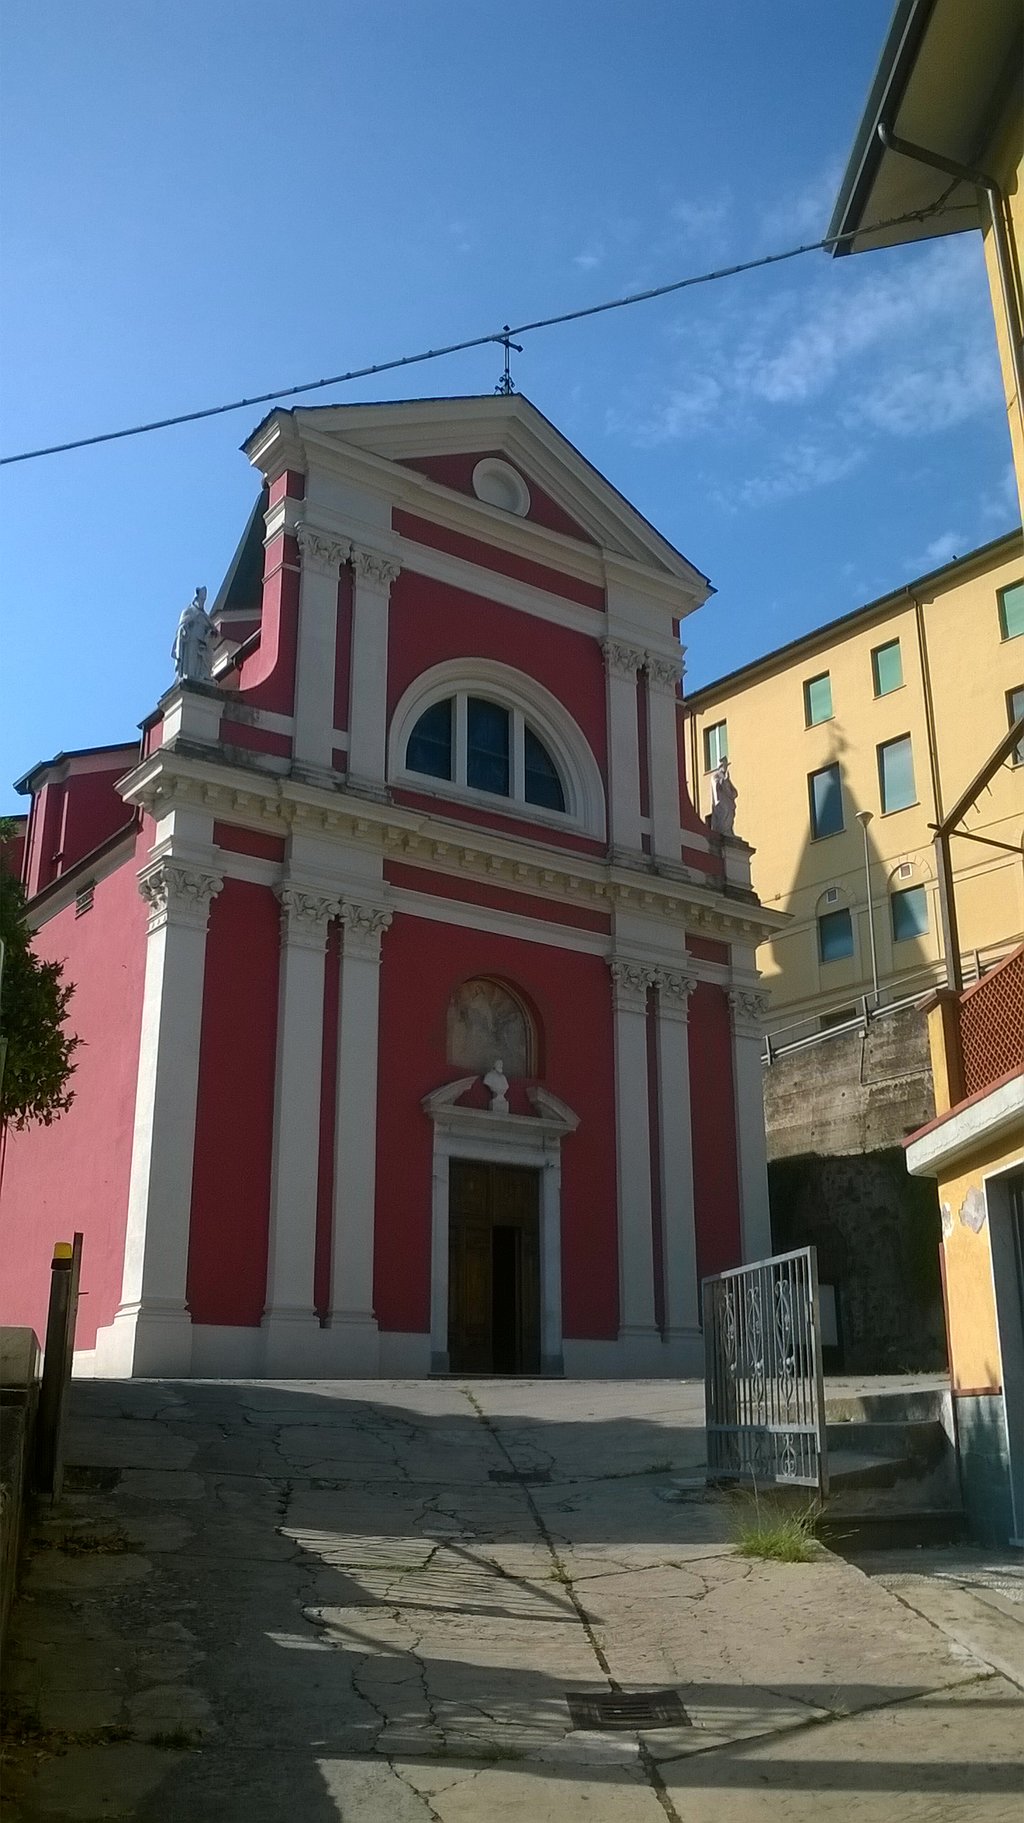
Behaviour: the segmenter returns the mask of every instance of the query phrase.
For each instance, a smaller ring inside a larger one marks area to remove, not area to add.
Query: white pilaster
[[[642,850],[641,831],[639,740],[637,709],[637,672],[646,660],[643,650],[615,638],[608,638],[601,643],[606,665],[609,769],[609,831],[612,856],[634,860]]]
[[[224,884],[220,875],[197,864],[164,857],[141,870],[138,886],[150,909],[121,1302],[110,1329],[98,1341],[98,1365],[103,1373],[187,1375],[191,1362],[191,1320],[185,1303],[207,927],[211,902]]]
[[[385,908],[343,899],[339,910],[344,927],[341,974],[336,1116],[331,1309],[330,1325],[338,1345],[331,1350],[333,1371],[376,1371],[377,1326],[373,1306],[374,1224],[378,1072],[379,988],[381,941],[393,915]]]
[[[660,1340],[655,1323],[646,1007],[648,990],[654,978],[653,970],[634,961],[617,958],[610,963],[613,984],[620,1318],[619,1339]]]
[[[693,1371],[700,1371],[701,1360],[690,1096],[688,1002],[696,981],[681,971],[663,968],[656,970],[659,1154],[663,1240],[665,1341],[693,1345]]]
[[[677,708],[679,682],[683,673],[683,660],[648,654],[646,661],[648,688],[648,772],[653,855],[656,860],[678,867],[681,863],[681,852]]]
[[[301,522],[296,528],[301,560],[294,710],[293,759],[299,766],[326,773],[332,769],[339,577],[341,564],[349,559],[350,544]]]
[[[294,1373],[315,1368],[320,1326],[314,1307],[314,1274],[319,1163],[325,951],[329,920],[338,910],[337,902],[316,888],[289,881],[279,889],[282,912],[274,1127],[266,1300],[263,1322],[266,1370],[270,1373]]]
[[[348,784],[377,798],[385,792],[387,711],[386,695],[390,588],[399,573],[399,564],[388,556],[356,546],[352,552],[354,579],[348,762]]]
[[[731,1012],[736,1134],[743,1256],[745,1262],[768,1257],[772,1252],[763,1091],[762,1026],[769,1002],[767,995],[747,988],[733,988],[728,995]]]

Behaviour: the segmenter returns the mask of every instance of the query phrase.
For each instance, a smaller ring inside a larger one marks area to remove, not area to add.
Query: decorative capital
[[[383,554],[361,547],[352,547],[351,559],[357,580],[380,590],[386,592],[397,578],[401,567],[397,561]]]
[[[346,954],[359,956],[371,960],[379,960],[382,937],[392,921],[393,913],[387,908],[369,905],[349,900],[341,900],[340,915],[344,928],[344,950]]]
[[[646,1008],[647,993],[655,981],[657,971],[641,963],[624,959],[614,959],[609,965],[613,986],[614,1003],[617,1009],[643,1012]]]
[[[613,638],[606,638],[601,641],[606,667],[609,673],[625,675],[634,675],[645,663],[646,655],[643,650]]]
[[[685,666],[682,658],[667,657],[647,653],[646,658],[646,669],[650,683],[656,687],[676,692],[684,674]]]
[[[300,551],[303,567],[337,577],[342,564],[348,560],[351,550],[350,541],[337,539],[316,530],[304,523],[300,523],[296,528],[296,536]]]
[[[688,1015],[688,1001],[697,984],[695,978],[682,971],[660,967],[654,972],[659,995],[660,1010],[677,1014],[685,1019]]]
[[[139,889],[149,909],[148,929],[151,934],[169,924],[205,932],[212,900],[223,888],[223,876],[195,866],[172,860],[161,859],[142,871],[138,881]]]
[[[289,947],[321,950],[325,945],[329,920],[338,913],[338,901],[315,890],[287,883],[276,889],[281,905],[281,942]]]
[[[731,1009],[734,1026],[738,1027],[742,1025],[759,1029],[767,1014],[771,999],[766,993],[743,989],[733,989],[728,991],[727,997]]]

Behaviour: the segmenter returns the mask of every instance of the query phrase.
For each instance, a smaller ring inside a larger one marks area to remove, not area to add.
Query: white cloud
[[[787,446],[781,447],[765,469],[731,487],[716,490],[711,497],[725,510],[756,509],[793,499],[843,479],[863,463],[867,452],[859,445],[839,449],[808,438]]]
[[[582,269],[588,271],[596,268],[602,264],[605,258],[605,248],[599,244],[589,247],[574,257],[573,263]]]
[[[830,217],[842,174],[842,163],[838,160],[830,160],[819,172],[790,194],[775,199],[762,213],[761,226],[766,239],[779,244],[793,237],[823,238]]]
[[[850,415],[867,421],[877,429],[901,437],[931,434],[953,428],[990,406],[995,407],[1003,396],[998,371],[992,353],[978,349],[964,351],[956,358],[939,349],[915,366],[902,365],[888,372],[868,387]]]
[[[688,304],[669,330],[674,349],[668,374],[644,391],[634,386],[628,406],[611,416],[608,426],[646,445],[701,436],[736,442],[753,429],[783,436],[790,447],[809,446],[803,428],[823,448],[880,437],[918,438],[946,430],[996,406],[1001,392],[981,253],[970,237],[957,237],[877,258],[802,269],[806,283],[792,282],[751,307],[745,281],[715,290],[714,303]]]
[[[983,523],[990,526],[999,526],[1007,529],[1020,521],[1020,504],[1015,467],[1011,461],[1007,466],[1001,479],[993,491],[985,493],[980,503],[980,510]]]
[[[941,535],[926,546],[923,562],[928,566],[938,568],[951,561],[968,547],[967,541],[957,532],[949,531]]]
[[[672,221],[682,229],[686,238],[716,237],[731,209],[731,196],[725,191],[716,197],[699,200],[680,198],[671,207],[669,211]]]
[[[609,412],[606,423],[610,431],[628,430],[634,441],[647,448],[698,433],[713,423],[723,408],[723,389],[721,383],[711,374],[699,372],[690,376],[686,384],[674,389],[644,418],[637,419],[634,414]]]

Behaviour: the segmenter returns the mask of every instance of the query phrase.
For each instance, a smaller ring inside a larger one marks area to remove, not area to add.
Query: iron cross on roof
[[[510,350],[514,348],[518,352],[523,352],[522,345],[512,342],[510,338],[510,327],[507,323],[503,328],[503,334],[495,339],[504,347],[504,366],[503,373],[495,389],[497,395],[511,395],[515,390],[510,370]]]

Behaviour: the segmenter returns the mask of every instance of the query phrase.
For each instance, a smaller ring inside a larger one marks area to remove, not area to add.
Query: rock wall
[[[765,1111],[769,1159],[815,1154],[850,1156],[898,1145],[906,1134],[932,1119],[935,1112],[925,1015],[914,1006],[871,1022],[867,1030],[837,1033],[805,1048],[781,1054],[764,1072]]]
[[[840,1349],[826,1358],[826,1367],[857,1373],[936,1370],[947,1364],[939,1266],[940,1222],[935,1184],[908,1176],[901,1142],[905,1135],[934,1117],[934,1101],[924,1014],[912,1007],[872,1022],[866,1031],[838,1033],[804,1049],[783,1054],[764,1069],[764,1086],[773,1240],[779,1252],[813,1243],[817,1248],[820,1280],[835,1287]]]

